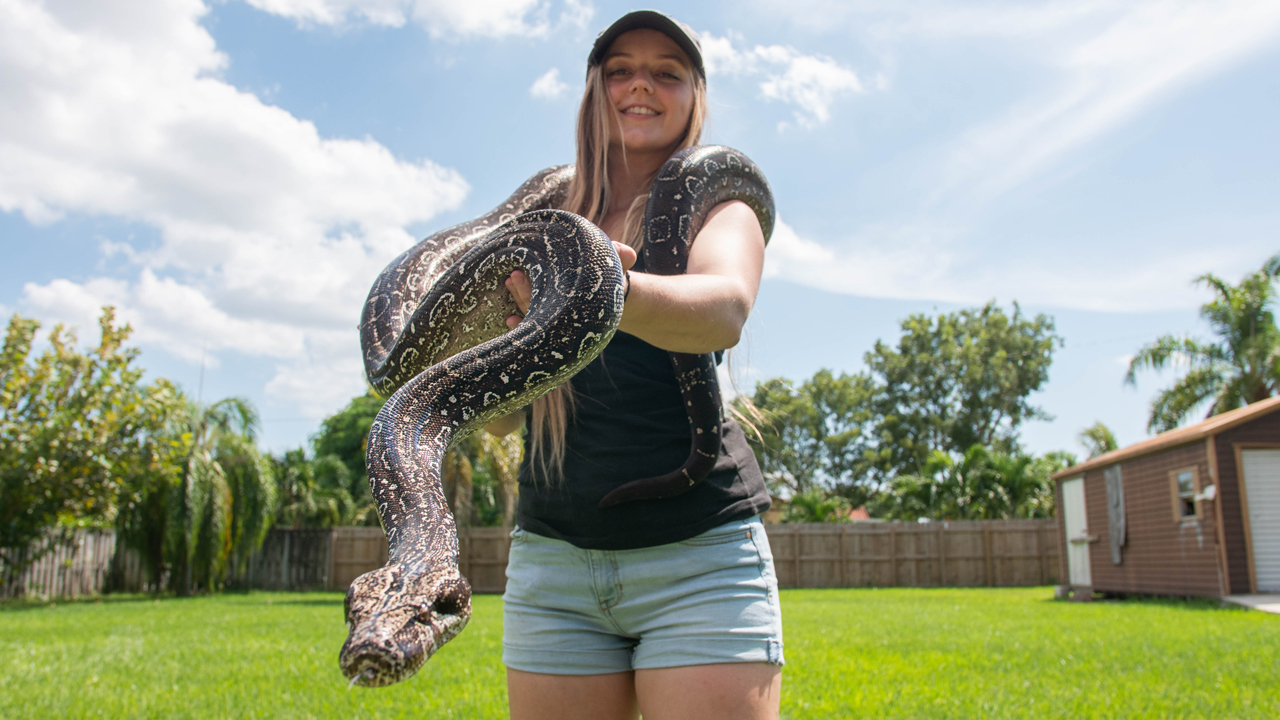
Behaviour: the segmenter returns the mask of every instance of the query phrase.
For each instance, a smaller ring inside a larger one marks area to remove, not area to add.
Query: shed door
[[[1280,450],[1255,450],[1242,450],[1242,462],[1254,567],[1258,592],[1280,592]]]
[[[1073,586],[1087,587],[1091,586],[1091,574],[1090,570],[1088,532],[1085,510],[1084,477],[1077,477],[1063,482],[1061,486],[1063,501],[1063,514],[1067,540],[1067,552],[1069,571],[1069,584]]]

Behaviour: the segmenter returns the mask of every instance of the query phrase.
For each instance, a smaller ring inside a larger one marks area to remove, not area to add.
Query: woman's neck
[[[609,170],[610,202],[609,214],[625,213],[637,196],[646,191],[648,182],[671,156],[672,152],[665,150],[643,152],[627,151],[625,163],[622,156],[622,151],[610,152]]]

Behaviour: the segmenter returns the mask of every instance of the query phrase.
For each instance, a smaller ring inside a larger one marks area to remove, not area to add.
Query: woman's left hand
[[[527,314],[532,292],[532,285],[526,274],[520,270],[516,270],[505,280],[505,285],[517,305],[520,314],[509,315],[506,319],[506,323],[509,329],[514,328],[523,318]],[[635,263],[637,259],[636,251],[629,246],[615,241],[613,244],[621,261],[624,272],[629,270]]]

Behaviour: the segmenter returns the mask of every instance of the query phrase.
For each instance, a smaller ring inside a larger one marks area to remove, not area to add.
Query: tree
[[[824,368],[798,387],[784,378],[776,378],[757,384],[753,396],[736,398],[735,407],[740,415],[758,416],[757,433],[748,432],[748,440],[756,455],[771,491],[776,494],[799,495],[812,492],[820,487],[853,486],[860,466],[857,446],[869,417],[870,384],[865,376],[841,374],[837,376]],[[849,498],[859,504],[866,498]]]
[[[494,526],[513,527],[516,507],[518,475],[523,453],[523,442],[520,433],[512,433],[502,437],[496,437],[484,432],[478,432],[479,452],[473,464],[473,495],[472,504],[473,524],[480,526]]]
[[[1050,317],[1042,315],[1026,319],[1015,302],[1012,317],[991,302],[983,307],[939,316],[912,315],[902,322],[903,334],[895,348],[880,342],[865,356],[872,395],[870,403],[871,426],[862,436],[859,460],[865,469],[866,481],[876,484],[900,475],[924,475],[936,451],[948,456],[964,456],[975,444],[1007,453],[1015,450],[1019,427],[1027,420],[1050,418],[1028,399],[1047,379],[1054,349],[1062,345]]]
[[[147,385],[141,382],[143,371],[134,364],[139,351],[123,346],[131,331],[128,325],[116,326],[113,308],[105,307],[99,321],[101,336],[98,346],[86,352],[77,351],[75,333],[57,324],[47,337],[48,349],[33,358],[33,345],[39,322],[15,314],[10,320],[0,358],[0,554],[12,573],[35,559],[25,552],[32,542],[60,525],[110,525],[116,518],[118,496],[137,478],[162,472],[163,430],[169,413],[179,402],[179,392],[163,378]]]
[[[923,473],[897,476],[872,504],[872,511],[876,516],[902,520],[973,520],[1053,517],[1054,507],[1051,474],[1075,462],[1074,457],[1064,453],[1053,453],[1037,458],[1017,452],[1006,453],[975,444],[959,457],[935,450],[925,465]]]
[[[157,589],[167,571],[170,588],[180,595],[221,589],[232,564],[243,570],[249,555],[260,547],[275,513],[276,485],[270,464],[256,447],[257,414],[244,398],[227,398],[211,405],[199,405],[182,396],[167,418],[165,447],[155,472],[137,476],[121,497],[117,527],[124,544],[141,552],[151,586]]]
[[[825,523],[848,522],[848,516],[844,513],[849,507],[849,500],[837,495],[832,495],[821,490],[815,490],[794,495],[788,501],[786,513],[783,518],[783,522],[792,523]]]
[[[277,526],[292,528],[322,528],[354,524],[361,509],[352,497],[349,488],[352,482],[351,472],[343,461],[336,455],[308,458],[304,449],[297,448],[273,459],[277,481],[278,504],[276,518]]]
[[[1189,371],[1171,387],[1161,392],[1153,402],[1147,428],[1153,432],[1163,432],[1177,427],[1198,407],[1210,402],[1207,417],[1271,397],[1280,389],[1280,335],[1272,310],[1275,299],[1275,280],[1280,274],[1280,253],[1266,261],[1261,269],[1247,276],[1237,285],[1232,285],[1212,274],[1200,275],[1195,282],[1210,287],[1215,298],[1201,307],[1200,316],[1208,321],[1217,337],[1217,342],[1207,342],[1189,337],[1163,336],[1140,349],[1131,362],[1124,382],[1135,386],[1137,372],[1144,369],[1161,370],[1176,363],[1186,362]]]
[[[386,401],[370,389],[366,394],[352,399],[345,408],[322,421],[320,430],[312,439],[316,458],[331,455],[338,458],[348,469],[353,477],[366,477],[365,455],[370,427]]]
[[[365,394],[352,399],[345,408],[322,421],[320,430],[311,438],[315,458],[334,457],[344,465],[348,472],[345,487],[355,505],[351,521],[357,524],[377,526],[379,522],[368,481],[365,457],[369,430],[386,400],[370,390]]]
[[[1090,459],[1118,449],[1118,444],[1110,428],[1100,421],[1083,430],[1078,436],[1080,442],[1087,450]]]

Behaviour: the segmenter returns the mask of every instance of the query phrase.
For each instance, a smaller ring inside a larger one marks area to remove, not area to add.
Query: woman
[[[599,36],[589,58],[587,84],[578,120],[577,172],[564,208],[592,220],[613,240],[630,278],[620,329],[602,355],[571,382],[532,406],[505,599],[504,640],[511,714],[515,720],[636,718],[777,718],[782,659],[781,621],[772,558],[758,515],[770,502],[756,462],[736,422],[725,422],[721,455],[708,479],[681,496],[597,510],[599,498],[619,484],[679,468],[689,450],[689,428],[667,352],[709,353],[735,346],[757,294],[765,241],[754,211],[739,201],[715,206],[691,247],[685,276],[647,276],[636,266],[645,201],[654,175],[676,151],[699,143],[706,110],[705,72],[696,35],[663,14],[641,10],[622,17]],[[506,281],[521,313],[527,311],[532,285],[520,271]],[[498,436],[517,430],[526,418],[522,411],[492,423],[487,429]]]

